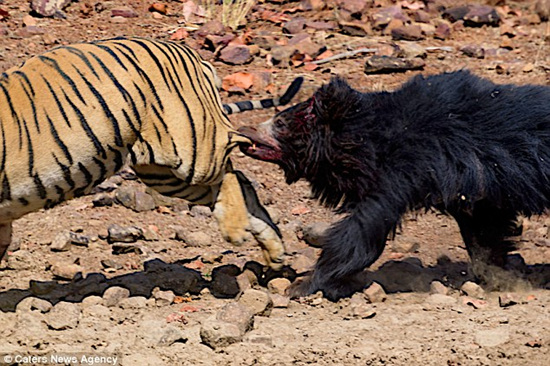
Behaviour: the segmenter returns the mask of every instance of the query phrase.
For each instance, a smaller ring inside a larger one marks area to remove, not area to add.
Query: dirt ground
[[[185,281],[194,277],[185,271],[192,268],[207,285],[227,265],[236,265],[239,273],[247,263],[264,263],[259,249],[252,240],[239,249],[224,242],[210,212],[172,202],[140,213],[118,204],[95,208],[92,194],[24,217],[14,222],[14,242],[18,244],[0,266],[0,364],[44,364],[42,357],[58,354],[119,357],[116,364],[131,365],[546,365],[550,364],[550,222],[546,216],[525,219],[524,232],[517,253],[531,266],[535,285],[517,288],[512,293],[459,290],[466,281],[476,281],[470,273],[467,254],[454,221],[434,212],[408,214],[394,240],[388,242],[384,254],[366,274],[366,280],[379,282],[387,294],[366,300],[363,295],[333,303],[314,295],[298,301],[278,298],[270,314],[254,316],[254,326],[240,341],[213,349],[201,340],[201,328],[223,307],[236,301],[231,291],[196,288]],[[416,73],[428,74],[465,68],[497,82],[549,84],[550,72],[549,23],[524,19],[534,14],[532,1],[505,2],[516,36],[508,40],[499,27],[457,27],[446,41],[431,37],[413,42],[422,47],[453,47],[426,54],[424,71],[370,75],[362,72],[366,55],[325,63],[312,72],[300,67],[271,67],[265,57],[256,56],[250,64],[233,66],[212,60],[221,77],[240,71],[254,72],[272,70],[272,83],[280,90],[299,74],[307,80],[296,100],[305,99],[313,90],[336,74],[346,77],[354,87],[364,91],[395,88]],[[24,27],[30,7],[27,1],[0,0],[0,8],[9,12],[9,18],[0,21],[0,71],[4,71],[30,57],[58,45],[117,36],[145,36],[167,40],[180,23],[182,2],[168,0],[169,15],[155,16],[146,10],[151,2],[132,0],[74,2],[65,9],[66,19],[32,18],[39,30]],[[288,276],[310,268],[319,252],[304,242],[302,229],[310,224],[333,222],[338,217],[310,198],[308,186],[303,181],[288,187],[277,167],[252,160],[234,151],[233,162],[255,183],[260,197],[280,226],[287,250]],[[335,54],[353,49],[391,44],[391,36],[378,32],[358,38],[330,30],[316,36]],[[118,252],[106,239],[110,224],[123,227],[136,226],[150,234]],[[332,10],[296,12],[297,2],[261,2],[258,7],[316,20],[331,20]],[[67,230],[90,240],[84,245],[72,245],[68,251],[51,251],[51,242]],[[255,16],[246,27],[253,32],[284,38],[280,26]],[[273,111],[257,111],[230,117],[235,125],[256,124],[271,117]],[[111,285],[130,289],[130,298],[113,305],[103,293]],[[119,22],[112,19],[110,10],[124,5],[134,8],[139,16]],[[112,188],[142,191],[146,188],[136,181],[117,178],[110,180]],[[487,52],[484,58],[472,58],[459,51],[464,45],[474,45],[499,52]],[[177,239],[177,230],[201,234],[202,242],[194,246]],[[222,91],[224,102],[269,96],[259,91],[234,96]],[[266,282],[274,274],[267,272],[255,288],[267,291]],[[163,303],[155,287],[175,294]],[[439,292],[429,288],[434,279],[446,285]],[[90,4],[92,10],[83,16],[83,4]],[[221,288],[235,283],[220,279]],[[48,302],[32,303],[37,297]]]

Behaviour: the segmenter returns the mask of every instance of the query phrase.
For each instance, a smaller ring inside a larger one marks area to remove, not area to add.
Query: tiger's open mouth
[[[273,138],[262,133],[253,127],[246,126],[238,128],[238,132],[249,139],[250,139],[251,143],[243,142],[239,143],[240,148],[243,153],[249,156],[260,160],[274,162],[281,162],[282,154],[278,144]]]

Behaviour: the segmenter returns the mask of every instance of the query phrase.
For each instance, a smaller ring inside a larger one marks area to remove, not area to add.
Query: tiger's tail
[[[235,113],[238,113],[255,109],[264,109],[288,104],[299,91],[304,80],[303,77],[298,77],[293,80],[291,84],[282,96],[278,98],[271,98],[259,100],[246,101],[242,101],[234,103],[223,104],[224,112],[228,115]]]

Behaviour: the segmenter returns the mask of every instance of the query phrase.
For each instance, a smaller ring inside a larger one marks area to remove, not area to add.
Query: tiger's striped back
[[[134,165],[157,165],[169,169],[174,175],[188,184],[209,184],[220,180],[228,154],[235,144],[229,140],[233,128],[221,110],[221,101],[215,85],[215,70],[192,50],[180,44],[135,38],[117,39],[60,47],[30,59],[16,70],[3,74],[0,81],[0,216],[2,221],[12,220],[28,212],[89,192],[91,188],[119,169],[129,152]]]

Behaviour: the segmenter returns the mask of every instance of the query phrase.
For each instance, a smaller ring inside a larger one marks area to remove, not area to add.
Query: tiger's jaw
[[[266,128],[259,129],[254,127],[245,126],[239,128],[238,132],[249,139],[251,142],[243,142],[239,143],[241,151],[245,154],[256,159],[271,162],[281,164],[283,159],[283,154],[277,141],[266,132]]]

